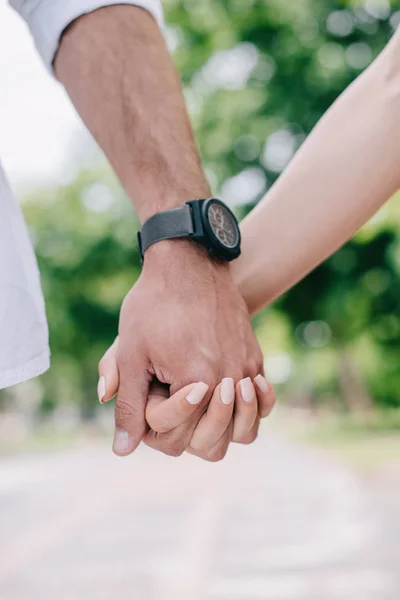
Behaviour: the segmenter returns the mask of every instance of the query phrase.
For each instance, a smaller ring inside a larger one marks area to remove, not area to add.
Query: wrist
[[[173,208],[177,208],[184,205],[188,200],[207,198],[211,197],[211,190],[203,175],[199,173],[197,182],[192,180],[189,185],[178,187],[169,185],[166,181],[162,181],[162,187],[155,186],[153,181],[147,185],[145,181],[135,182],[135,187],[130,192],[131,197],[135,199],[136,210],[141,226],[148,219],[156,214]]]
[[[218,260],[211,256],[207,250],[199,244],[189,239],[169,239],[157,242],[147,249],[143,266],[143,271],[161,271],[169,273],[173,271],[181,271],[187,268],[192,269],[194,268],[199,269],[204,268],[209,269],[213,268],[223,270],[230,271],[230,263]]]

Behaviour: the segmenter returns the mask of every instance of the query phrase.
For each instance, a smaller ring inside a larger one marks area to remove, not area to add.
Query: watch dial
[[[238,228],[236,222],[230,212],[223,206],[217,203],[212,203],[208,210],[208,217],[211,228],[220,243],[229,248],[233,248],[238,244],[239,238]]]

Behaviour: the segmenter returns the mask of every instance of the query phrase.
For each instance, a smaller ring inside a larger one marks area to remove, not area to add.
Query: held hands
[[[224,456],[231,441],[250,443],[257,437],[260,416],[270,413],[276,397],[262,377],[263,357],[251,327],[247,308],[232,278],[228,265],[212,262],[202,249],[188,241],[175,240],[157,243],[147,251],[143,271],[137,283],[128,294],[121,309],[119,339],[102,359],[99,370],[104,379],[99,393],[105,402],[117,392],[115,413],[116,427],[113,452],[122,456],[132,453],[143,438],[149,446],[176,457],[187,449],[209,460],[218,460]]]
[[[197,424],[191,439],[187,451],[209,461],[218,461],[224,457],[231,442],[251,444],[257,436],[260,420],[270,414],[275,402],[275,394],[262,375],[258,375],[253,382],[248,378],[241,381],[235,386],[232,378],[226,378],[216,387],[209,403]],[[144,443],[158,450],[157,442],[159,434],[166,434],[190,421],[196,410],[208,391],[207,385],[202,382],[186,386],[170,397],[167,386],[154,382],[150,386],[145,415],[148,426],[148,430],[144,437]],[[116,358],[118,343],[118,337],[99,364],[100,376],[104,378],[99,387],[99,397],[102,404],[110,400],[118,393],[119,376]],[[173,449],[166,448],[166,454],[174,454]]]

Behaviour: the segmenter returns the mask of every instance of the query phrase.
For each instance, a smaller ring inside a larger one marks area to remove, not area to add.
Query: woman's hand
[[[269,415],[275,403],[275,392],[260,373],[253,381],[249,377],[238,382],[235,386],[232,378],[225,378],[215,389],[211,400],[196,428],[187,451],[209,461],[218,461],[224,457],[231,442],[250,444],[257,438],[260,420]],[[146,411],[146,420],[150,428],[143,439],[148,446],[155,447],[159,435],[174,430],[191,417],[209,389],[204,383],[199,382],[186,386],[170,397],[168,387],[157,382],[151,385]],[[118,337],[99,363],[99,399],[101,403],[107,402],[115,396],[118,390],[119,378],[117,363],[115,358],[118,342]]]

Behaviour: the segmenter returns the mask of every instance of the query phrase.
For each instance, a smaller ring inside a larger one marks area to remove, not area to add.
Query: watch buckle
[[[139,230],[137,234],[138,247],[140,256],[141,263],[143,266],[144,260],[143,250],[142,243],[141,233]]]

